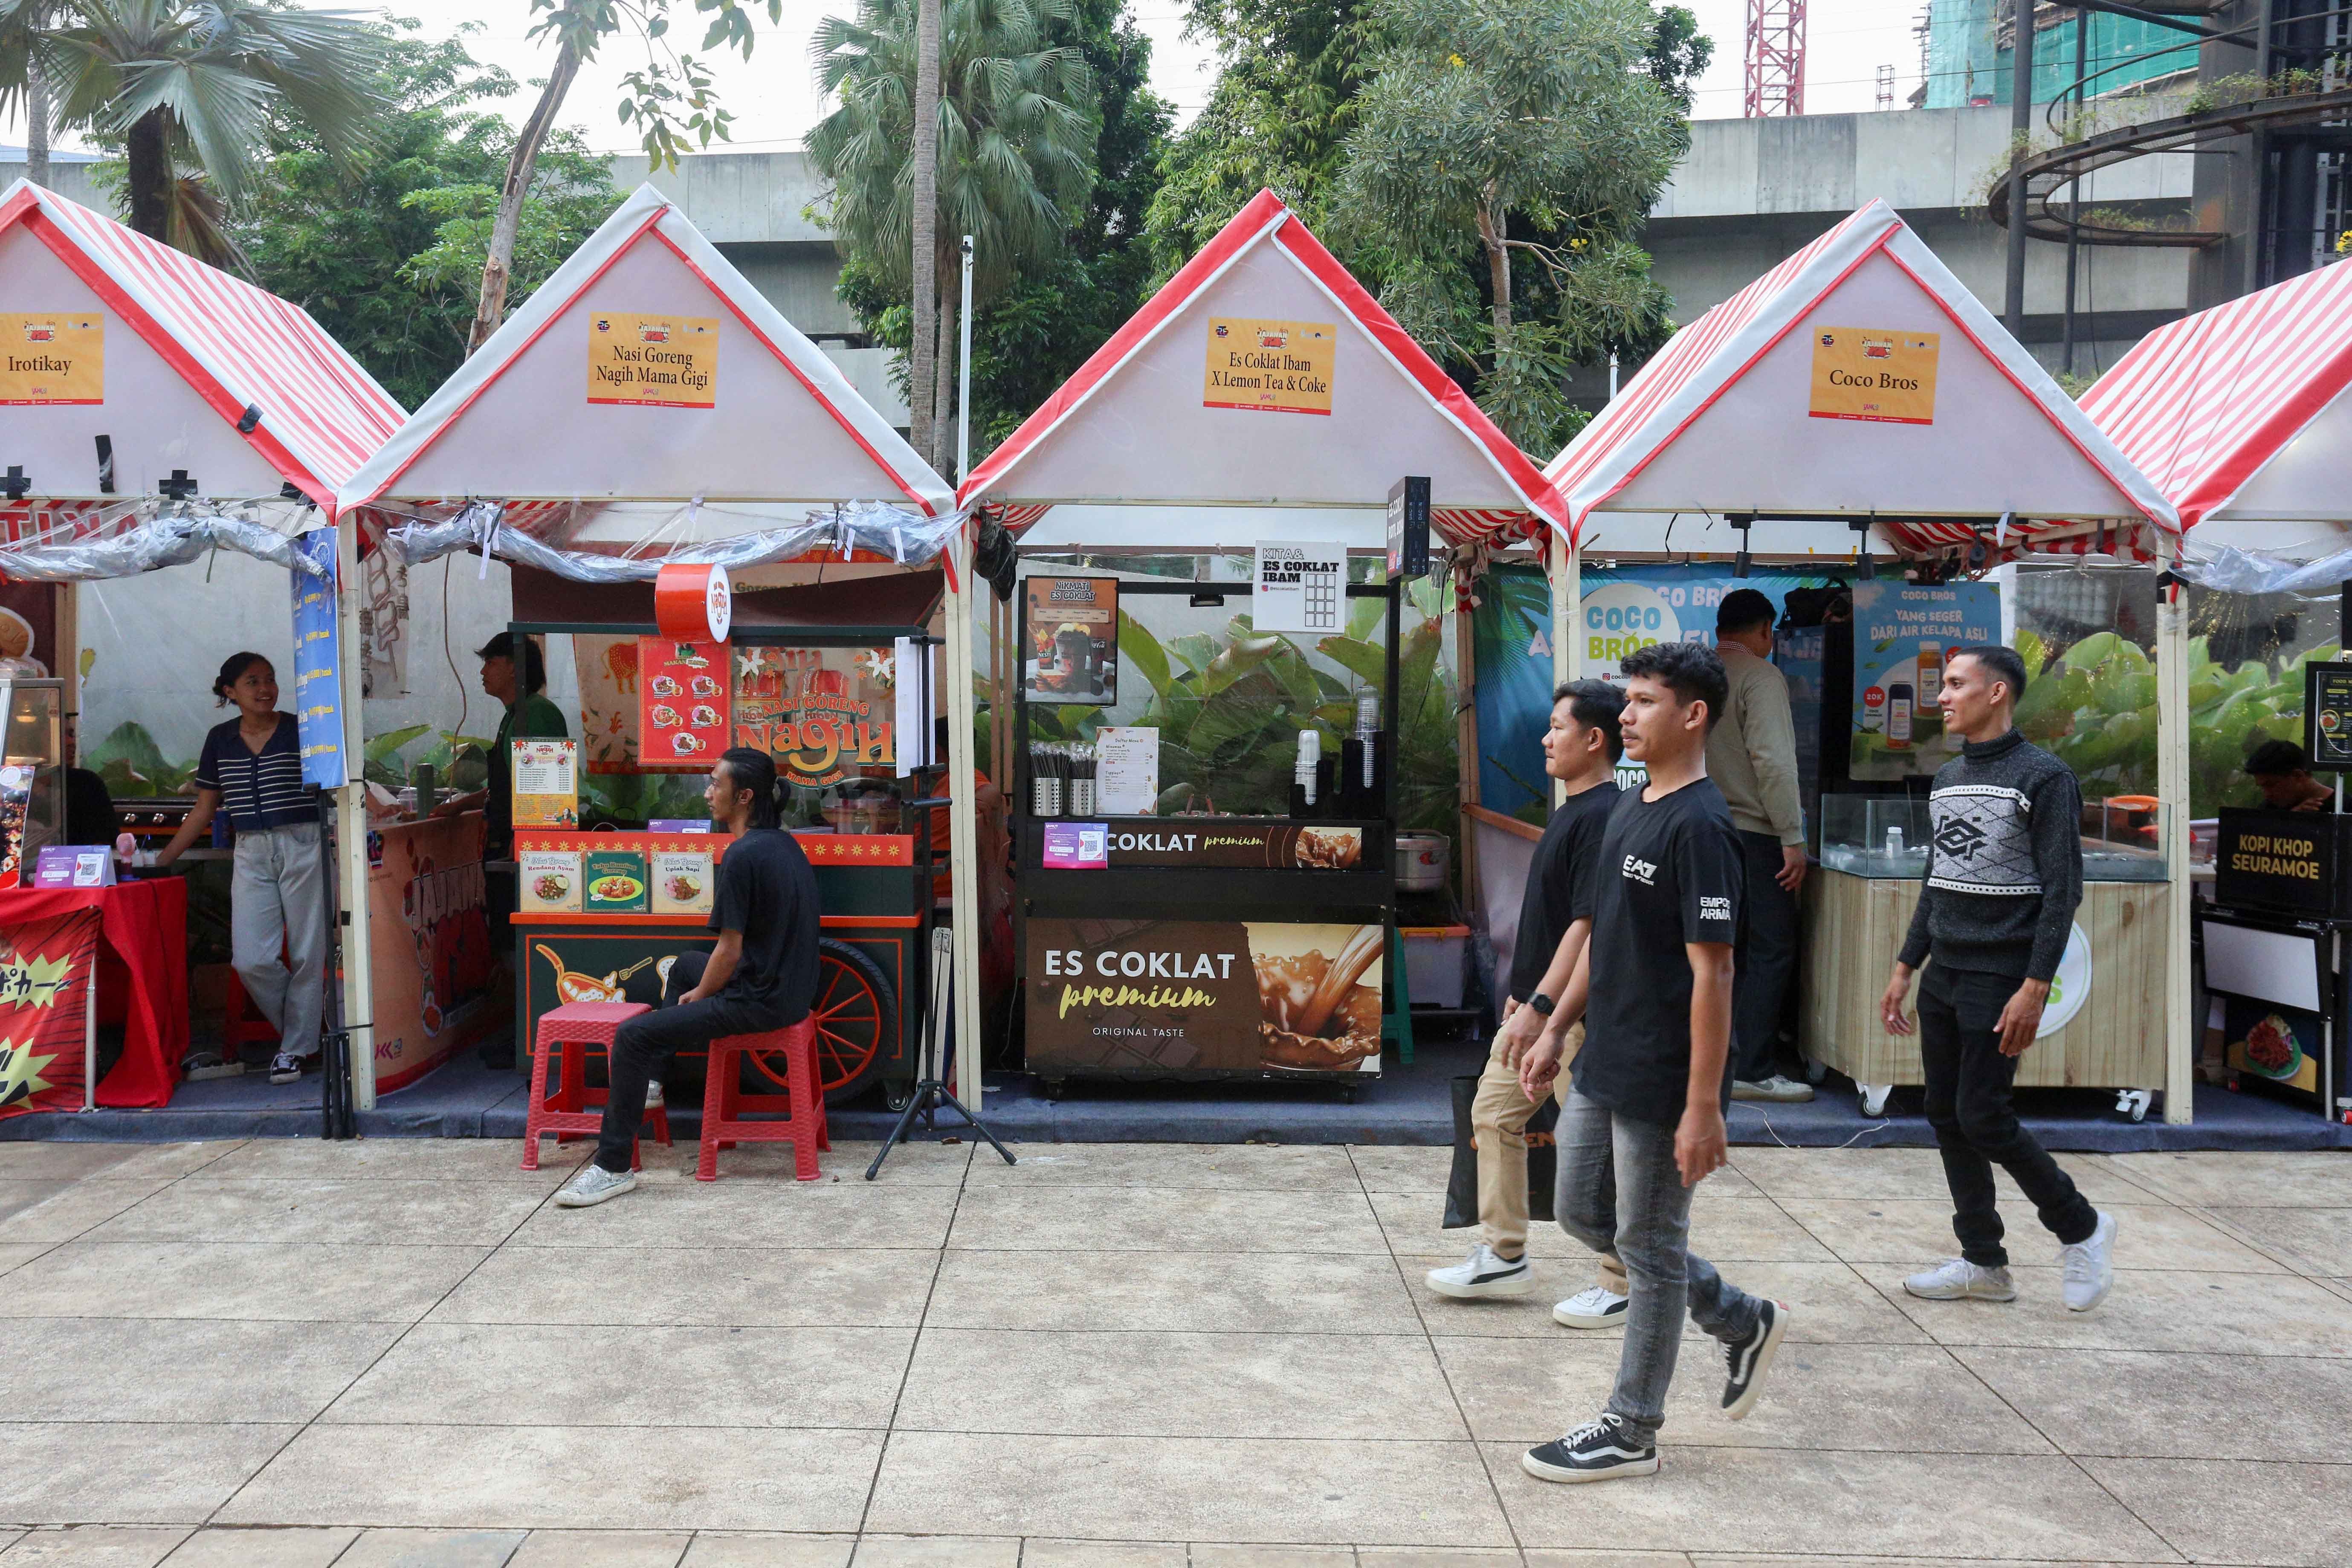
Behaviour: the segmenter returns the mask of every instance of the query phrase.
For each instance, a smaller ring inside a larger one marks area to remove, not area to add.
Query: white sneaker
[[[2096,1227],[2091,1237],[2079,1243],[2061,1247],[2060,1260],[2063,1272],[2063,1290],[2065,1307],[2071,1311],[2086,1311],[2099,1305],[2110,1291],[2115,1275],[2110,1256],[2119,1224],[2114,1215],[2099,1210]]]
[[[1934,1268],[1906,1278],[1903,1288],[1914,1297],[1935,1300],[1977,1300],[2004,1302],[2014,1300],[2017,1293],[2008,1268],[1986,1268],[1957,1257]]]
[[[645,1110],[649,1113],[656,1110],[665,1108],[666,1102],[663,1083],[656,1079],[649,1083],[645,1104]]]
[[[1581,1329],[1605,1328],[1618,1323],[1629,1309],[1630,1298],[1597,1284],[1572,1297],[1557,1303],[1553,1310],[1554,1321],[1563,1325]]]
[[[1523,1297],[1533,1289],[1532,1270],[1526,1256],[1515,1260],[1504,1260],[1484,1243],[1475,1246],[1463,1265],[1430,1270],[1425,1279],[1430,1289],[1442,1295],[1458,1299]]]
[[[635,1172],[610,1173],[592,1161],[572,1175],[556,1194],[554,1201],[559,1207],[576,1208],[595,1205],[632,1190],[638,1184]]]
[[[1790,1103],[1810,1102],[1816,1095],[1811,1085],[1777,1075],[1759,1081],[1735,1081],[1732,1091],[1733,1100]]]

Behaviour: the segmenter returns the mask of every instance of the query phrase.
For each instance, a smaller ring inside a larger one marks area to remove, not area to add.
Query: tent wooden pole
[[[2158,679],[2158,795],[2164,814],[2163,831],[2169,891],[2163,1010],[2166,1031],[2165,1121],[2182,1125],[2192,1121],[2197,1021],[2191,1017],[2191,930],[2192,889],[2189,864],[2190,796],[2186,594],[2178,584],[2159,589],[2157,619],[2157,669]],[[2168,566],[2179,563],[2179,540],[2168,537],[2162,550]]]
[[[1555,686],[1581,678],[1581,663],[1573,632],[1580,590],[1579,555],[1557,529],[1548,536],[1547,574],[1550,592],[1552,662]],[[1551,803],[1555,808],[1566,802],[1564,784],[1554,780]]]
[[[1480,803],[1479,740],[1475,703],[1475,619],[1469,585],[1457,578],[1453,581],[1456,597],[1454,612],[1457,672],[1457,742],[1458,842],[1463,900],[1466,910],[1475,916],[1483,907],[1474,811]]]
[[[951,587],[946,607],[950,795],[950,858],[951,880],[961,906],[952,925],[951,962],[957,1095],[976,1119],[983,1111],[979,984],[982,901],[979,893],[974,732],[973,605],[975,588],[969,527],[959,529],[950,542]]]
[[[372,1111],[376,1106],[375,1053],[373,1023],[373,961],[366,803],[363,773],[362,668],[365,657],[358,615],[359,573],[358,530],[355,519],[337,523],[337,612],[341,738],[349,781],[337,794],[337,827],[341,862],[338,882],[342,902],[343,1016],[350,1041],[352,1110]]]

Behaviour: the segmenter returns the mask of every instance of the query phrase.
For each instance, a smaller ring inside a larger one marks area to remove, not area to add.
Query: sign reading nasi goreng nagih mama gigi
[[[603,311],[590,312],[587,401],[592,404],[644,405],[706,409],[714,407],[719,324],[718,319]]]
[[[1331,414],[1337,326],[1328,323],[1250,319],[1213,318],[1208,324],[1203,407],[1328,416]]]
[[[1913,331],[1831,327],[1814,327],[1809,414],[1811,417],[1905,424],[1933,425],[1940,334]]]

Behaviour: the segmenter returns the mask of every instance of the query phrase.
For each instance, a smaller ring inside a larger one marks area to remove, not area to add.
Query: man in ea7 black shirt
[[[814,872],[794,837],[778,827],[773,759],[752,748],[733,748],[723,753],[713,766],[706,792],[713,820],[733,836],[720,860],[709,928],[719,934],[712,952],[682,953],[674,963],[665,985],[667,1006],[632,1017],[620,1026],[610,1058],[610,1086],[595,1156],[556,1194],[560,1207],[590,1207],[635,1187],[632,1155],[652,1079],[679,1049],[704,1048],[714,1039],[787,1028],[807,1018],[818,984],[820,906]]]
[[[1546,1032],[1522,1060],[1522,1081],[1532,1099],[1557,1076],[1566,1028],[1581,1017],[1587,1030],[1557,1127],[1557,1218],[1593,1251],[1617,1253],[1633,1286],[1616,1386],[1601,1417],[1524,1455],[1522,1468],[1540,1480],[1589,1481],[1657,1471],[1656,1436],[1676,1360],[1684,1311],[1725,1347],[1729,1370],[1720,1406],[1734,1420],[1750,1410],[1791,1317],[1787,1305],[1744,1294],[1687,1247],[1692,1188],[1726,1162],[1733,954],[1744,884],[1743,855],[1722,795],[1706,774],[1706,738],[1728,687],[1720,657],[1697,643],[1674,642],[1645,647],[1622,660],[1627,701],[1620,722],[1627,757],[1647,767],[1648,784],[1620,796],[1604,832],[1591,940]]]

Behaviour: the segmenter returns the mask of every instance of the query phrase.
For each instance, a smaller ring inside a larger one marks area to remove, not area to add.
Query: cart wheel
[[[1055,1079],[1044,1079],[1041,1085],[1045,1097],[1049,1100],[1059,1100],[1064,1095],[1066,1089],[1066,1080]]]
[[[914,1097],[912,1085],[900,1080],[887,1080],[885,1087],[885,1102],[888,1110],[895,1113],[903,1111]]]
[[[1351,1105],[1357,1103],[1358,1092],[1354,1086],[1342,1086],[1338,1092],[1341,1102]]]
[[[2137,1123],[2144,1121],[2153,1098],[2153,1091],[2145,1089],[2126,1089],[2119,1091],[2116,1110],[2128,1115],[2131,1121]]]
[[[1807,1081],[1817,1088],[1825,1082],[1830,1071],[1828,1065],[1810,1058],[1801,1058],[1803,1071]]]
[[[820,941],[819,984],[812,1016],[817,1024],[816,1050],[820,1086],[828,1105],[842,1104],[862,1091],[881,1068],[888,1047],[897,1042],[898,1026],[897,999],[887,978],[873,960],[855,945],[831,939]]]
[[[1892,1085],[1862,1085],[1861,1089],[1861,1108],[1864,1114],[1873,1118],[1884,1117],[1892,1090]]]

